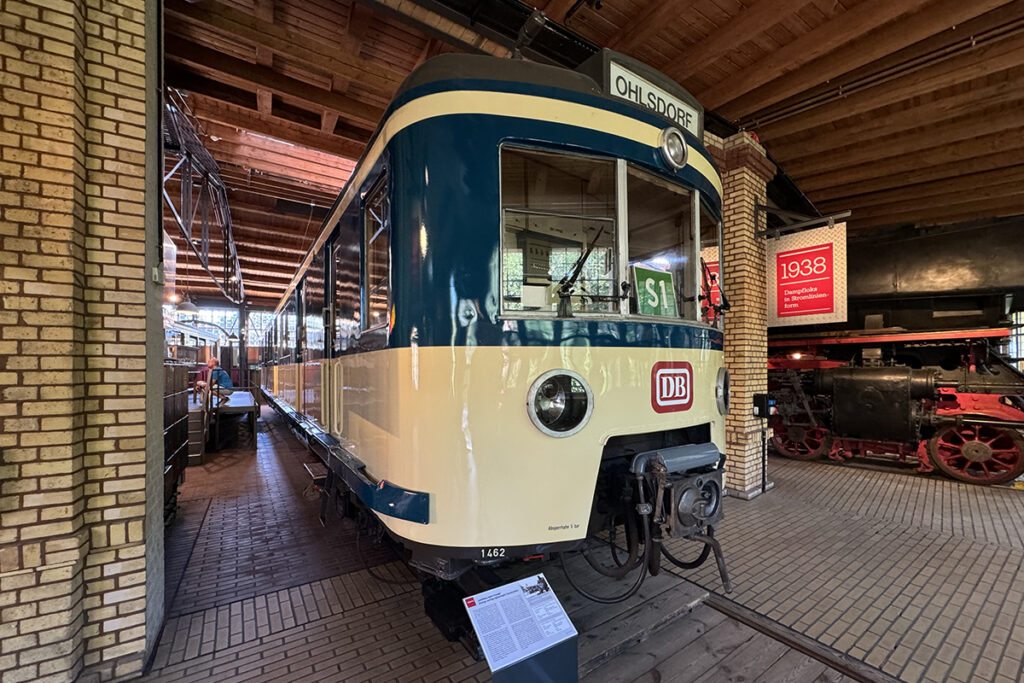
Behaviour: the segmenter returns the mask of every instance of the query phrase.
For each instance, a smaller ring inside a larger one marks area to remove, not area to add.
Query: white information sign
[[[651,110],[676,122],[676,124],[700,139],[700,116],[695,108],[634,73],[614,62],[609,63],[609,89],[613,95]]]
[[[767,246],[768,322],[769,327],[846,322],[847,315],[846,224],[838,223],[832,227],[825,227],[799,232],[768,240]]]
[[[491,670],[496,671],[524,660],[578,634],[543,573],[463,599],[464,603]]]

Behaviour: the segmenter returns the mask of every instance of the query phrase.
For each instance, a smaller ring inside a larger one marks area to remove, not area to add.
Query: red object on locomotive
[[[995,348],[1011,335],[1008,328],[972,330],[913,332],[894,330],[827,333],[794,337],[774,336],[769,343],[769,387],[778,411],[770,419],[773,446],[780,454],[803,461],[824,457],[836,460],[877,455],[917,462],[919,472],[939,471],[952,478],[975,484],[1002,484],[1024,475],[1024,375],[1010,364]]]

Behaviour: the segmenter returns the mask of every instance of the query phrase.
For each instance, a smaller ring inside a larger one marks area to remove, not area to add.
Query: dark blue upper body
[[[359,245],[364,243],[360,197],[369,190],[387,168],[391,222],[391,276],[392,326],[342,335],[328,356],[396,347],[470,345],[575,345],[639,347],[722,349],[722,331],[698,323],[576,318],[570,319],[518,319],[513,315],[499,316],[501,228],[500,149],[503,144],[565,150],[619,159],[697,189],[706,208],[716,217],[720,217],[721,200],[716,189],[690,166],[676,172],[669,169],[656,149],[628,139],[582,127],[509,116],[455,114],[420,120],[395,134],[365,180],[356,199],[346,208],[326,248],[339,248],[347,258],[339,270],[356,268]],[[403,92],[390,106],[385,116],[427,94],[453,90],[490,90],[521,93],[571,101],[621,113],[664,128],[665,122],[656,115],[607,97],[522,83],[475,81],[437,81]],[[342,329],[357,331],[359,303],[354,299],[339,302],[335,313]],[[695,137],[685,132],[691,153],[710,156]],[[347,275],[354,285],[355,273]]]

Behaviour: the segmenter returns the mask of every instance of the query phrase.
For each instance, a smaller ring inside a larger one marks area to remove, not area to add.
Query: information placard
[[[846,283],[846,237],[845,222],[830,228],[826,226],[768,240],[768,326],[780,326],[844,322],[847,318]]]
[[[633,265],[634,281],[637,294],[638,314],[665,317],[678,317],[678,313],[675,295],[673,274],[669,272]]]
[[[522,661],[576,635],[576,630],[543,573],[464,598],[464,603],[491,670],[497,671]]]

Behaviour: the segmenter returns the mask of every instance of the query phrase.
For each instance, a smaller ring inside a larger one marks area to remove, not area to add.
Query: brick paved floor
[[[362,547],[363,555],[375,575],[406,583],[384,583],[370,574],[355,551],[355,524],[335,519],[326,529],[318,521],[319,501],[302,495],[310,479],[300,464],[313,460],[272,411],[264,409],[258,433],[258,453],[243,449],[213,455],[204,466],[188,468],[181,492],[179,514],[167,536],[167,585],[170,607],[151,670],[143,681],[413,681],[458,681],[490,678],[485,664],[473,661],[461,646],[446,642],[424,613],[418,584],[408,583],[409,573],[385,548]]]
[[[318,520],[319,504],[301,495],[311,479],[300,464],[314,460],[277,418],[261,420],[258,438],[258,456],[250,448],[207,454],[207,464],[188,468],[178,501],[187,512],[196,501],[207,501],[209,505],[177,591],[176,599],[168,615],[174,617],[305,583],[354,571],[364,566],[352,550],[357,526],[347,520],[323,529]],[[393,559],[387,550],[366,549],[365,558],[371,565]],[[265,408],[264,417],[270,418],[272,412]],[[179,528],[172,528],[173,539]]]
[[[277,416],[265,409],[260,425],[258,455],[244,449],[217,455],[204,466],[187,470],[179,515],[169,533],[167,587],[172,604],[146,682],[233,681],[349,681],[490,681],[486,663],[474,661],[460,645],[446,642],[424,613],[419,585],[407,582],[410,573],[384,550],[364,549],[370,570],[355,555],[353,525],[336,521],[324,529],[317,520],[318,502],[302,496],[308,480],[300,464],[311,459]],[[840,675],[702,606],[704,617],[682,618],[650,639],[630,648],[587,677],[588,681],[660,680],[738,680],[763,668],[765,679],[793,682],[840,681]],[[570,607],[581,599],[565,589],[564,603]],[[585,611],[606,610],[591,602]],[[692,656],[698,656],[702,666],[693,667]]]
[[[991,681],[1013,683],[1022,680],[1024,656],[1024,493],[1005,488],[977,487],[942,479],[772,458],[769,466],[776,489],[752,501],[728,499],[719,533],[736,591],[728,597],[785,625],[907,681]],[[687,576],[714,592],[722,590],[712,562]]]

